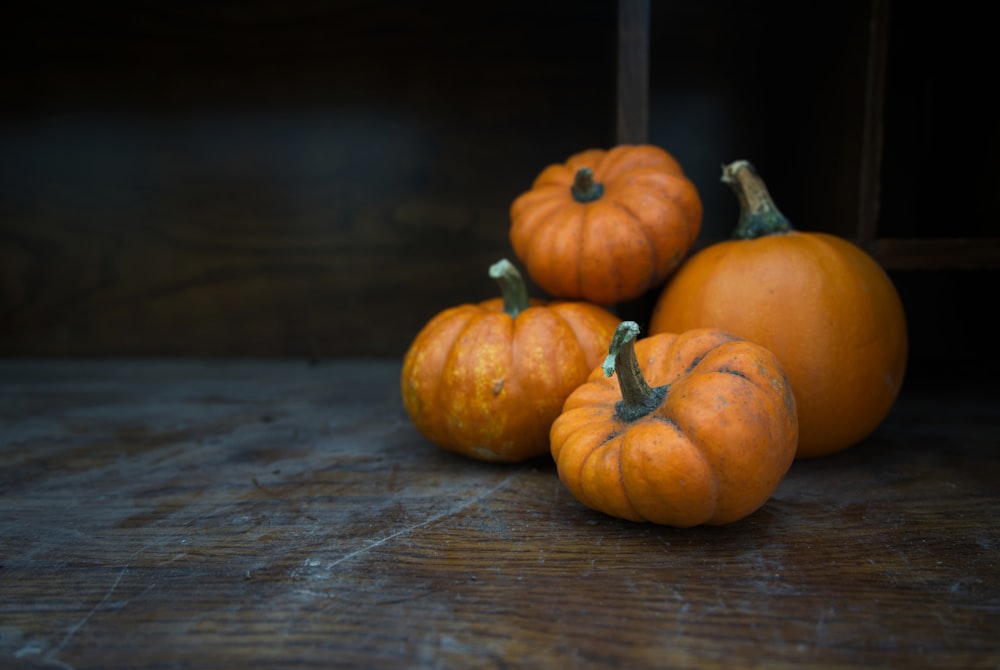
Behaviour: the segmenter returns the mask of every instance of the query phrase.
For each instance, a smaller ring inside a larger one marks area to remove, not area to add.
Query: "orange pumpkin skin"
[[[514,252],[536,284],[556,298],[586,300],[603,306],[636,298],[650,288],[661,284],[685,257],[699,235],[703,210],[699,194],[676,160],[665,150],[651,145],[621,145],[608,150],[593,149],[570,156],[565,163],[549,165],[537,176],[530,189],[515,199],[510,210],[510,239]],[[581,186],[581,170],[591,170],[591,184]]]
[[[797,437],[795,400],[778,359],[764,348],[717,329],[697,329],[678,334],[658,334],[634,343],[634,356],[642,375],[652,389],[667,386],[661,398],[650,401],[647,414],[629,420],[621,415],[622,370],[609,378],[603,369],[594,369],[587,382],[571,393],[550,431],[551,450],[561,480],[584,505],[615,517],[681,527],[729,524],[750,515],[769,499],[793,462]]]
[[[855,245],[834,235],[791,231],[749,239],[728,240],[708,246],[689,258],[667,283],[654,306],[649,333],[672,332],[701,327],[719,327],[768,348],[779,358],[790,380],[798,405],[800,432],[798,458],[824,457],[855,444],[875,430],[891,409],[903,382],[907,357],[907,327],[902,303],[890,279],[875,261]]]
[[[569,393],[585,380],[590,371],[602,360],[619,319],[599,306],[580,302],[545,302],[533,300],[514,317],[505,311],[505,299],[497,298],[474,304],[462,305],[444,310],[429,321],[417,335],[404,357],[401,375],[401,390],[404,407],[415,426],[428,440],[441,448],[481,460],[496,462],[518,462],[548,453],[548,431]]]

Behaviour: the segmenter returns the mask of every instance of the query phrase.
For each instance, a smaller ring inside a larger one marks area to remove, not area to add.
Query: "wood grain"
[[[643,39],[619,42],[616,3],[514,0],[498,4],[406,3],[398,0],[289,3],[252,0],[238,6],[93,3],[54,10],[24,2],[5,16],[12,66],[0,91],[0,355],[399,356],[413,334],[440,308],[493,296],[487,265],[510,253],[507,208],[545,166],[586,148],[610,146],[616,140],[616,83],[646,95],[626,101],[637,135],[673,152],[699,187],[706,205],[704,241],[728,237],[735,222],[735,199],[719,181],[719,165],[741,157],[756,160],[788,215],[808,226],[852,230],[857,172],[855,141],[865,71],[853,62],[856,31],[867,24],[866,0],[843,5],[622,3],[622,8],[644,9],[650,20],[628,22]],[[812,170],[798,149],[828,143],[837,151]],[[626,51],[622,78],[616,76],[619,45]],[[749,49],[743,32],[756,35]]]
[[[509,253],[507,208],[541,169],[579,150],[613,144],[615,5],[513,2],[490,16],[487,9],[432,2],[418,8],[400,1],[286,4],[255,0],[233,8],[204,6],[120,7],[105,3],[53,13],[20,6],[9,23],[18,64],[0,95],[0,353],[39,355],[194,355],[273,356],[402,355],[410,336],[441,308],[495,296],[487,267]],[[588,38],[585,67],[577,67],[576,43]]]
[[[16,668],[418,667],[995,668],[1000,664],[1000,518],[1000,405],[995,388],[948,387],[911,378],[888,421],[865,443],[828,459],[796,463],[766,507],[734,526],[683,530],[622,522],[584,509],[564,490],[547,458],[512,467],[487,465],[445,453],[423,440],[408,423],[398,396],[398,360],[362,359],[332,362],[120,360],[0,360],[0,666]]]
[[[618,4],[618,52],[617,67],[616,144],[644,144],[649,142],[649,81],[650,59],[650,0],[621,0]]]

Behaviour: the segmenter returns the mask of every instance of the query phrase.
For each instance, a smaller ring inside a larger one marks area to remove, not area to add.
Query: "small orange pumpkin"
[[[688,258],[667,283],[655,304],[649,327],[649,333],[672,332],[701,327],[718,327],[765,346],[779,357],[790,380],[799,408],[800,436],[797,457],[819,457],[842,450],[862,440],[880,424],[892,406],[902,385],[907,360],[907,329],[903,306],[892,282],[880,266],[859,247],[834,235],[796,231],[775,206],[763,182],[748,161],[737,161],[724,168],[722,181],[732,186],[741,205],[740,222],[733,239],[713,244]]]
[[[619,319],[602,307],[582,302],[544,302],[530,299],[521,274],[505,258],[491,266],[490,274],[500,286],[502,297],[447,309],[432,318],[417,335],[404,357],[401,378],[402,403],[415,426],[432,444],[483,461],[519,462],[548,452],[548,431],[570,392],[585,380],[590,371],[601,362]]]
[[[514,252],[534,282],[554,297],[565,299],[582,299],[605,306],[639,297],[646,290],[662,283],[687,254],[699,234],[703,210],[697,188],[684,174],[678,162],[666,151],[653,145],[621,145],[608,150],[592,149],[570,156],[565,163],[547,166],[535,179],[530,189],[515,199],[510,210],[510,239]]]
[[[677,334],[659,334],[635,342],[640,327],[627,320],[618,326],[603,368],[594,369],[587,382],[571,393],[550,431],[550,443],[560,479],[581,503],[612,516],[680,527],[727,524],[742,519],[761,507],[771,496],[793,461],[797,436],[795,400],[778,359],[765,348],[716,329],[699,329]]]

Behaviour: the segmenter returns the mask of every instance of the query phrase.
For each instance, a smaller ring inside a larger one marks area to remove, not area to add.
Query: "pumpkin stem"
[[[513,318],[530,306],[529,295],[522,276],[515,266],[506,259],[502,259],[489,267],[489,276],[497,281],[503,298],[503,310]]]
[[[609,347],[609,353],[603,364],[603,370],[606,378],[617,372],[623,400],[616,403],[616,415],[619,420],[631,422],[649,414],[661,404],[669,386],[650,387],[642,373],[634,349],[634,342],[640,331],[638,324],[633,321],[623,321],[616,329]]]
[[[790,232],[793,228],[787,218],[778,210],[771,197],[764,182],[756,172],[755,168],[747,160],[739,160],[723,167],[721,181],[731,186],[737,197],[740,207],[739,224],[731,237],[738,239],[754,239],[768,235]]]
[[[589,167],[579,168],[575,176],[574,182],[571,188],[571,192],[575,200],[580,203],[586,203],[598,199],[603,196],[604,188],[603,184],[593,181],[593,170]]]

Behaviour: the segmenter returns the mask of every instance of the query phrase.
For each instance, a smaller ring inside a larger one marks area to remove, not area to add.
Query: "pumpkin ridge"
[[[622,173],[630,172],[636,169],[651,168],[672,174],[683,174],[683,170],[678,161],[659,146],[651,145],[632,144],[630,145],[619,145],[609,150],[601,159],[599,170],[595,167],[595,173],[599,175],[603,180],[608,181],[618,178]]]
[[[463,352],[462,348],[455,345],[487,315],[482,315],[478,318],[470,318],[457,333],[449,348],[445,362],[444,369],[454,369],[455,360]],[[452,420],[445,423],[445,432],[449,442],[455,448],[459,447],[463,442],[457,432],[458,426]],[[440,396],[446,385],[438,382],[435,389],[435,407],[446,407],[448,403],[443,403]],[[508,341],[513,338],[514,318],[505,313],[501,312],[497,315],[502,315],[509,325],[508,334]]]
[[[659,413],[654,413],[650,415],[651,419],[668,424],[680,433],[683,434],[680,427],[679,423],[671,416],[667,415],[663,415]]]
[[[707,352],[695,356],[684,372],[685,375],[689,374],[706,358]]]
[[[586,472],[588,463],[594,458],[599,456],[604,449],[619,436],[623,433],[620,429],[613,429],[595,446],[588,451],[585,457],[581,459],[579,469],[576,476],[576,481],[580,483],[579,490],[581,494],[585,494],[583,483],[585,480],[584,473]],[[583,502],[592,507],[596,507],[590,495],[586,495],[587,500]],[[574,433],[583,431],[586,427],[586,425],[580,427]]]
[[[418,345],[409,351],[404,362],[404,370],[409,369],[412,374],[406,376],[407,393],[417,417],[418,425],[422,431],[428,431],[433,435],[443,435],[429,420],[428,409],[438,404],[442,386],[440,377],[436,375],[425,374],[425,359],[430,355],[422,344],[426,342],[434,342],[442,331],[447,332],[451,319],[464,318],[465,322],[455,330],[455,336],[446,343],[445,351],[450,352],[458,335],[467,327],[469,323],[477,318],[477,307],[470,304],[446,309],[430,321],[419,336]],[[419,390],[421,386],[426,389],[428,402],[424,402],[424,395]]]
[[[538,227],[538,231],[532,241],[530,258],[524,261],[529,273],[541,287],[551,294],[557,296],[568,293],[572,295],[573,291],[564,290],[569,282],[545,272],[545,269],[557,266],[561,257],[557,242],[544,243],[548,240],[568,239],[572,241],[578,253],[584,233],[586,207],[578,204],[569,205],[561,204],[558,208],[554,209],[547,218],[545,224]],[[576,288],[575,295],[579,295],[580,287],[582,281],[578,266],[571,269],[574,275],[572,283]]]
[[[641,222],[642,220],[641,214],[637,212],[634,208],[615,198],[613,205],[618,209],[628,215],[626,219],[632,230],[636,232],[638,237],[644,240],[650,256],[651,277],[645,281],[648,282],[658,274],[657,271],[660,261],[657,247]]]
[[[540,401],[531,404],[531,411],[539,416],[544,416],[550,411],[549,427],[561,411],[562,403],[546,408],[547,403],[544,399],[562,393],[567,375],[559,362],[550,361],[550,365],[539,365],[539,355],[531,346],[531,341],[538,342],[538,331],[547,333],[552,322],[557,322],[558,318],[551,310],[537,307],[522,312],[520,317],[514,320],[510,338],[510,364],[507,372],[508,382],[506,389],[508,393],[515,397],[537,392]]]
[[[640,495],[640,500],[645,500],[652,493],[656,501],[652,506],[647,501],[641,514],[645,520],[660,524],[663,513],[681,527],[688,527],[707,523],[716,516],[719,505],[719,485],[712,461],[708,458],[702,446],[685,433],[677,422],[665,417],[653,416],[645,423],[647,440],[652,435],[660,435],[669,430],[671,437],[664,437],[667,447],[652,449],[639,449],[640,453],[656,458],[660,465],[680,461],[684,463],[697,462],[708,476],[706,496],[700,499],[701,510],[692,514],[683,503],[688,502],[678,498],[680,488],[676,479],[659,482],[660,486],[653,486],[652,478],[643,473],[634,473],[630,479],[634,492]],[[624,462],[626,469],[629,464]]]
[[[511,343],[511,369],[518,384],[517,391],[538,396],[535,408],[547,404],[546,398],[560,396],[564,399],[551,409],[554,413],[549,421],[550,426],[560,412],[566,399],[576,384],[571,381],[585,375],[590,368],[587,353],[581,339],[586,334],[577,332],[559,312],[551,308],[545,309],[536,306],[522,313],[525,318],[515,320]],[[546,352],[539,347],[531,348],[526,342],[542,340],[538,333],[543,333],[545,341],[554,345],[558,343],[560,354],[558,361],[541,359]]]
[[[622,434],[624,430],[620,428],[615,428],[608,433],[598,446],[602,447],[615,439]]]
[[[623,437],[621,446],[618,451],[617,476],[619,481],[619,485],[623,493],[625,500],[635,516],[645,519],[645,515],[639,513],[638,508],[634,500],[625,476],[625,462],[624,464],[626,445],[626,441]]]
[[[676,216],[685,221],[687,233],[688,249],[696,242],[701,229],[703,210],[699,209],[697,217],[688,210],[691,204],[686,202],[681,191],[687,188],[692,188],[697,195],[697,190],[693,183],[683,175],[670,175],[664,177],[664,181],[671,185],[662,189],[667,192],[663,197],[664,201],[670,202]],[[695,201],[700,205],[700,200],[696,196]]]
[[[700,206],[700,198],[695,198],[688,202],[684,195],[697,195],[697,188],[684,174],[670,174],[657,171],[652,168],[647,168],[642,172],[638,167],[635,172],[629,175],[627,180],[616,188],[616,192],[637,189],[648,194],[662,203],[667,203],[671,210],[671,218],[680,219],[689,242],[692,244],[700,231],[702,212]],[[697,212],[688,211],[691,204],[697,204],[699,207]]]
[[[590,231],[589,218],[588,214],[594,209],[585,207],[577,219],[580,223],[575,238],[577,242],[576,247],[576,262],[571,271],[574,276],[576,288],[575,289],[575,295],[580,296],[586,295],[583,284],[584,278],[580,266],[583,262],[587,238]]]
[[[563,304],[557,304],[550,306],[549,313],[560,327],[572,334],[572,339],[588,367],[594,367],[589,365],[589,361],[586,361],[586,354],[581,344],[581,338],[585,335],[577,329],[576,324],[573,320],[567,318],[560,307],[566,306]]]
[[[535,246],[535,241],[539,234],[550,226],[553,218],[562,213],[566,205],[553,197],[540,200],[541,204],[533,205],[541,211],[532,211],[531,216],[516,216],[512,239],[512,244],[519,259],[526,266],[530,264],[531,253]]]
[[[627,210],[623,209],[614,197],[610,197],[586,207],[583,215],[584,221],[581,231],[587,232],[579,236],[579,252],[575,260],[579,283],[579,293],[600,304],[613,304],[616,297],[625,294],[638,296],[656,271],[655,265],[647,265],[648,250],[650,245],[649,238]],[[602,274],[592,270],[603,265]]]
[[[716,372],[724,374],[728,374],[739,377],[749,382],[754,383],[750,378],[750,377],[741,371],[733,368],[722,367],[716,369]]]
[[[628,157],[629,150],[633,149],[633,145],[618,145],[607,150],[601,155],[595,163],[594,168],[595,178],[599,178],[604,183],[615,180],[622,171],[621,165]]]

